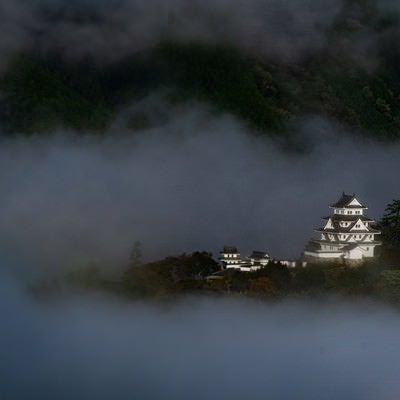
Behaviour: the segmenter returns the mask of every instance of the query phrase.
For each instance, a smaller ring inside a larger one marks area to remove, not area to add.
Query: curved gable
[[[350,206],[363,207],[361,203],[354,197],[348,204],[348,206]]]

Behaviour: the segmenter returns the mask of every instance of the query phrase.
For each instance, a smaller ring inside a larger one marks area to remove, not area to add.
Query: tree
[[[379,283],[380,294],[384,299],[398,303],[400,300],[400,270],[384,270],[381,274],[381,279]]]
[[[142,298],[156,298],[160,299],[197,290],[202,287],[203,281],[200,277],[204,277],[218,270],[218,264],[212,258],[210,253],[202,252],[195,252],[192,254],[184,254],[177,256],[170,256],[163,259],[142,265],[133,265],[138,258],[139,243],[135,241],[132,251],[132,266],[124,273],[123,281],[127,294],[133,297]]]
[[[250,286],[250,294],[257,297],[271,297],[275,295],[276,291],[276,289],[271,279],[267,277],[263,276],[257,278],[249,280]]]
[[[400,200],[394,200],[386,207],[385,212],[381,220],[378,225],[378,228],[383,232],[381,237],[383,242],[382,245],[381,258],[387,262],[396,264],[400,262]]]
[[[389,246],[400,247],[400,200],[394,200],[385,208],[385,213],[381,221],[380,226],[382,230],[382,237]]]
[[[265,276],[271,279],[274,286],[277,290],[285,292],[289,287],[291,283],[292,278],[287,266],[283,265],[279,262],[270,262],[267,266],[254,273],[257,277]]]
[[[136,240],[133,244],[130,255],[130,263],[132,267],[136,267],[141,265],[142,251],[141,241]]]

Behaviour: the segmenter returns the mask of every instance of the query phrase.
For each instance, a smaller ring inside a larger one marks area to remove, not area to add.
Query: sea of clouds
[[[274,257],[297,258],[309,238],[315,237],[314,228],[320,226],[320,217],[330,214],[328,206],[339,198],[343,191],[357,194],[360,200],[369,206],[368,214],[377,219],[381,217],[387,204],[399,196],[398,173],[400,162],[398,144],[382,144],[351,136],[328,121],[314,117],[304,119],[298,140],[305,144],[305,152],[285,151],[277,140],[253,134],[242,124],[230,116],[211,117],[201,106],[192,104],[170,109],[167,121],[135,133],[129,132],[118,122],[106,136],[82,135],[61,131],[57,135],[2,138],[0,150],[0,208],[2,217],[0,227],[1,257],[30,271],[45,266],[55,270],[62,266],[91,260],[113,266],[126,263],[133,242],[139,240],[142,244],[144,260],[149,261],[169,255],[204,250],[213,252],[215,257],[223,245],[237,245],[245,255],[255,249],[268,251]]]
[[[277,304],[259,303],[242,300],[211,300],[187,299],[183,302],[161,306],[133,303],[127,304],[98,296],[75,296],[54,301],[50,304],[36,303],[21,291],[18,285],[2,272],[0,283],[0,317],[1,321],[0,350],[0,395],[3,400],[42,399],[155,399],[260,399],[285,400],[290,398],[324,400],[397,400],[400,389],[399,379],[400,355],[398,344],[400,316],[397,310],[364,301],[348,303],[336,298],[322,302],[287,301]]]
[[[36,0],[32,1],[20,0],[12,2],[0,0],[0,32],[2,39],[0,45],[1,67],[5,67],[10,58],[17,53],[33,50],[37,52],[58,51],[73,60],[80,60],[89,57],[93,58],[99,63],[115,62],[128,55],[152,47],[160,41],[168,38],[182,40],[205,40],[209,42],[226,43],[232,44],[260,58],[271,58],[287,61],[295,61],[300,60],[321,49],[327,43],[327,33],[342,9],[344,2],[335,0],[318,1],[314,0],[299,1],[293,0],[282,2],[278,0],[195,0],[190,1],[172,0],[131,1],[127,0],[100,1],[86,0]]]

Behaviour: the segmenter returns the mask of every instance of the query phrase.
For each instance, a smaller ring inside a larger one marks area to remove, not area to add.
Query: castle
[[[246,258],[242,258],[236,247],[232,246],[223,246],[225,247],[221,250],[219,260],[223,269],[236,269],[244,272],[248,272],[255,271],[264,267],[268,264],[271,259],[268,253],[264,252],[254,251],[250,256]]]
[[[230,269],[235,269],[244,272],[251,272],[256,271],[266,266],[271,262],[278,262],[282,265],[293,268],[297,266],[306,266],[306,262],[299,260],[287,260],[275,259],[271,258],[267,252],[257,251],[253,251],[251,255],[247,257],[242,258],[236,247],[232,246],[224,246],[220,253],[219,261],[223,270]]]
[[[234,269],[246,272],[256,271],[264,267],[271,261],[277,261],[288,267],[305,266],[309,263],[322,263],[330,261],[345,263],[350,265],[360,263],[366,259],[372,259],[375,255],[375,247],[382,243],[374,239],[376,235],[382,233],[371,226],[375,221],[364,214],[367,207],[358,200],[355,195],[348,195],[343,192],[341,198],[335,203],[329,206],[333,210],[332,214],[322,218],[326,221],[323,227],[315,230],[320,233],[320,239],[312,239],[307,245],[300,260],[274,260],[265,252],[254,251],[249,257],[243,258],[235,246],[225,246],[220,253],[219,261],[223,270]]]
[[[365,259],[369,259],[375,257],[375,247],[382,243],[375,240],[375,235],[382,233],[371,226],[374,220],[365,216],[364,211],[368,208],[364,205],[356,198],[355,194],[351,195],[343,193],[341,197],[336,203],[329,206],[334,212],[330,215],[322,219],[326,221],[322,228],[315,230],[320,233],[320,239],[311,240],[306,247],[303,253],[304,260],[315,263],[315,262],[336,261],[344,262],[349,264],[362,262]]]

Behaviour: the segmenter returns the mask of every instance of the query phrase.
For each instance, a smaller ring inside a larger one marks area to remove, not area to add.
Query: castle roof
[[[372,241],[364,241],[350,242],[348,237],[348,239],[339,239],[332,241],[333,240],[319,239],[311,239],[310,243],[311,242],[315,243],[317,245],[322,244],[334,246],[340,246],[343,244],[350,245],[348,244],[359,246],[366,246],[379,245],[383,242],[374,240]]]
[[[361,205],[353,205],[349,204],[352,203],[354,199],[358,202],[356,198],[355,194],[351,195],[345,194],[343,191],[341,198],[335,203],[329,206],[332,208],[346,208],[344,207],[353,208],[368,208],[360,203],[359,204]]]
[[[370,235],[368,234],[378,235],[382,232],[378,231],[352,231],[353,232],[345,231],[340,231],[330,230],[316,229],[317,232],[329,234],[333,234],[339,236],[342,234],[347,234],[349,235],[347,239],[343,240],[346,241],[350,240],[350,238],[359,235]]]
[[[350,251],[355,249],[359,247],[359,244],[353,243],[354,244],[350,244],[343,247],[342,249],[346,251]]]
[[[331,219],[333,221],[344,221],[351,222],[359,220],[359,219],[363,221],[369,222],[373,222],[376,221],[364,215],[356,214],[351,215],[337,214],[333,214],[329,216],[322,217],[323,220],[327,220]]]
[[[253,251],[249,258],[252,259],[256,259],[269,258],[269,257],[268,253],[259,251]]]
[[[304,250],[307,251],[316,251],[321,249],[321,247],[317,241],[316,239],[311,239],[306,245]]]
[[[239,254],[238,249],[237,251],[237,247],[233,246],[224,246],[222,251],[219,253],[234,254]]]
[[[334,228],[317,228],[316,231],[321,232],[332,233],[336,233],[341,234],[341,233],[362,234],[367,234],[371,233],[380,234],[381,232],[372,228],[368,227],[366,229],[362,229],[352,230],[355,224],[351,225],[347,227],[341,227],[335,224],[334,223]]]

